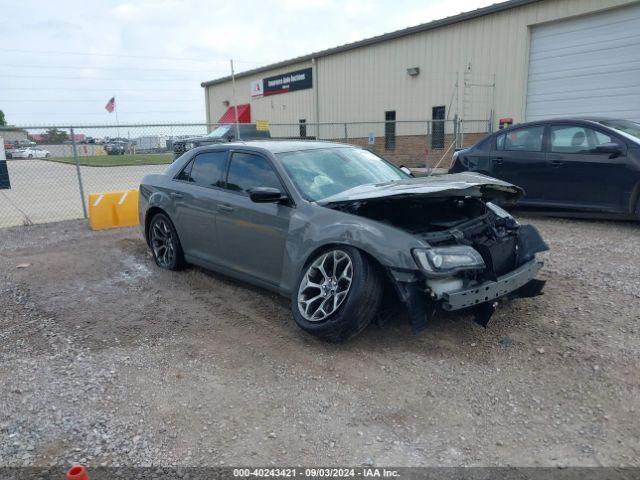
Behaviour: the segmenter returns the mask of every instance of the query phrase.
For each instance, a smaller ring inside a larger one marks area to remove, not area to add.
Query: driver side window
[[[551,152],[560,153],[594,153],[597,146],[606,143],[616,143],[615,139],[601,132],[589,128],[576,125],[560,125],[551,127],[550,134]]]
[[[232,156],[228,172],[226,184],[227,189],[242,193],[248,195],[249,190],[255,187],[271,187],[283,190],[281,183],[275,172],[267,160],[261,156],[249,153],[235,152]]]

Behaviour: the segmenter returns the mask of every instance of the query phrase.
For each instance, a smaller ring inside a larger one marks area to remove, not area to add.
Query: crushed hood
[[[480,197],[489,200],[500,200],[506,202],[515,202],[524,194],[523,190],[513,184],[477,173],[467,172],[463,173],[414,178],[376,184],[368,184],[355,187],[317,202],[322,205],[387,198],[404,198],[414,196],[431,197],[462,196]]]

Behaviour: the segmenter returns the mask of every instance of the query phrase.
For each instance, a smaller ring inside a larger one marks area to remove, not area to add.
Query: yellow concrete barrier
[[[100,193],[89,194],[89,222],[91,230],[97,230],[113,228],[135,226],[139,224],[138,213],[138,190],[133,189],[129,190]]]

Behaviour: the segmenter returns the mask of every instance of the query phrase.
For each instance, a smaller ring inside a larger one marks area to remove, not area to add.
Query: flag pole
[[[231,58],[230,63],[231,70],[232,88],[232,93],[234,106],[235,118],[235,126],[236,140],[240,140],[240,135],[238,117],[237,103],[236,96],[235,79],[233,61]]]
[[[117,103],[115,99],[115,94],[114,97],[114,111],[116,119],[117,131],[117,136],[119,139],[120,135],[119,124],[118,114],[118,110]]]

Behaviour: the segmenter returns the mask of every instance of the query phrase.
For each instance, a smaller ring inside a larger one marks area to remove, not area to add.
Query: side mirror
[[[258,203],[276,203],[287,199],[287,196],[277,188],[267,187],[255,187],[249,190],[250,198],[253,202]]]
[[[414,177],[414,175],[411,170],[407,167],[403,165],[401,165],[400,164],[399,169],[408,175],[412,177]]]
[[[622,153],[622,149],[619,144],[613,142],[609,142],[598,145],[595,149],[596,153],[610,154],[612,159]]]

